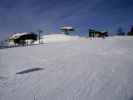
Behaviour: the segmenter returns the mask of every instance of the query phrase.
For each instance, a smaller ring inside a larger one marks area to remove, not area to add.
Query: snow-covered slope
[[[0,100],[133,100],[133,72],[132,74],[133,68],[133,37],[111,37],[104,39],[92,39],[94,40],[86,39],[78,39],[80,40],[66,42],[45,44],[26,47],[20,47],[0,50]]]
[[[80,38],[77,36],[71,36],[63,34],[48,34],[50,35],[45,35],[41,37],[40,42],[42,43],[47,43],[60,42],[64,42],[74,40],[76,40]],[[38,44],[39,42],[40,41],[37,41],[33,44]]]

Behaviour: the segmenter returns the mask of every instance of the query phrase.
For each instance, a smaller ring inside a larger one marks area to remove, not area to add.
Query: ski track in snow
[[[105,39],[99,39],[97,38],[92,40],[88,39],[82,39],[60,43],[54,43],[38,45],[22,48],[22,47],[7,49],[0,50],[0,100],[35,100],[33,99],[40,100],[133,100],[133,80],[132,76],[133,66],[133,46],[132,44],[133,38],[129,37],[110,37]],[[17,73],[23,73],[18,75]],[[37,69],[41,68],[42,70]]]

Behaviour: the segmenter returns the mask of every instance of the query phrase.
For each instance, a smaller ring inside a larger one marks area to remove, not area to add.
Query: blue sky
[[[73,34],[86,35],[88,32],[88,28],[94,28],[98,30],[106,30],[113,34],[116,32],[119,27],[122,27],[124,31],[127,31],[132,24],[133,26],[133,0],[0,0],[0,39],[3,39],[7,37],[14,32],[27,32],[34,31],[34,32],[39,29],[43,29],[44,33],[53,32],[57,33],[60,32],[59,28],[64,25],[69,26],[73,26],[76,30]]]

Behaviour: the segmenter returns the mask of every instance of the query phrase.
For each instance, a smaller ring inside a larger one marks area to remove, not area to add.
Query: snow
[[[89,39],[78,39],[74,41],[44,44],[31,46],[6,49],[1,49],[0,52],[0,100],[132,100],[133,98],[133,72],[132,74],[133,68],[133,44],[132,46],[133,37],[110,37],[105,39],[97,38],[91,40]]]
[[[30,34],[26,32],[22,32],[24,33],[17,33],[13,34],[10,38],[9,36],[9,39],[16,39],[24,35]]]
[[[80,38],[77,36],[71,36],[63,34],[50,34],[48,35],[43,35],[40,40],[41,43],[47,43],[60,42],[64,42],[74,40],[76,40]],[[39,40],[34,43],[34,44],[38,44],[39,42]]]
[[[68,26],[65,26],[61,27],[61,29],[65,29],[70,30],[74,28],[69,26]]]

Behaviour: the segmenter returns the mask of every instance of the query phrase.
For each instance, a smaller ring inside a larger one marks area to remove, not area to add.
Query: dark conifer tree
[[[132,25],[130,30],[127,34],[127,35],[132,36],[133,36],[133,25]]]
[[[122,31],[124,30],[120,27],[119,29],[118,27],[117,35],[122,36],[126,35],[124,34],[126,33]]]

